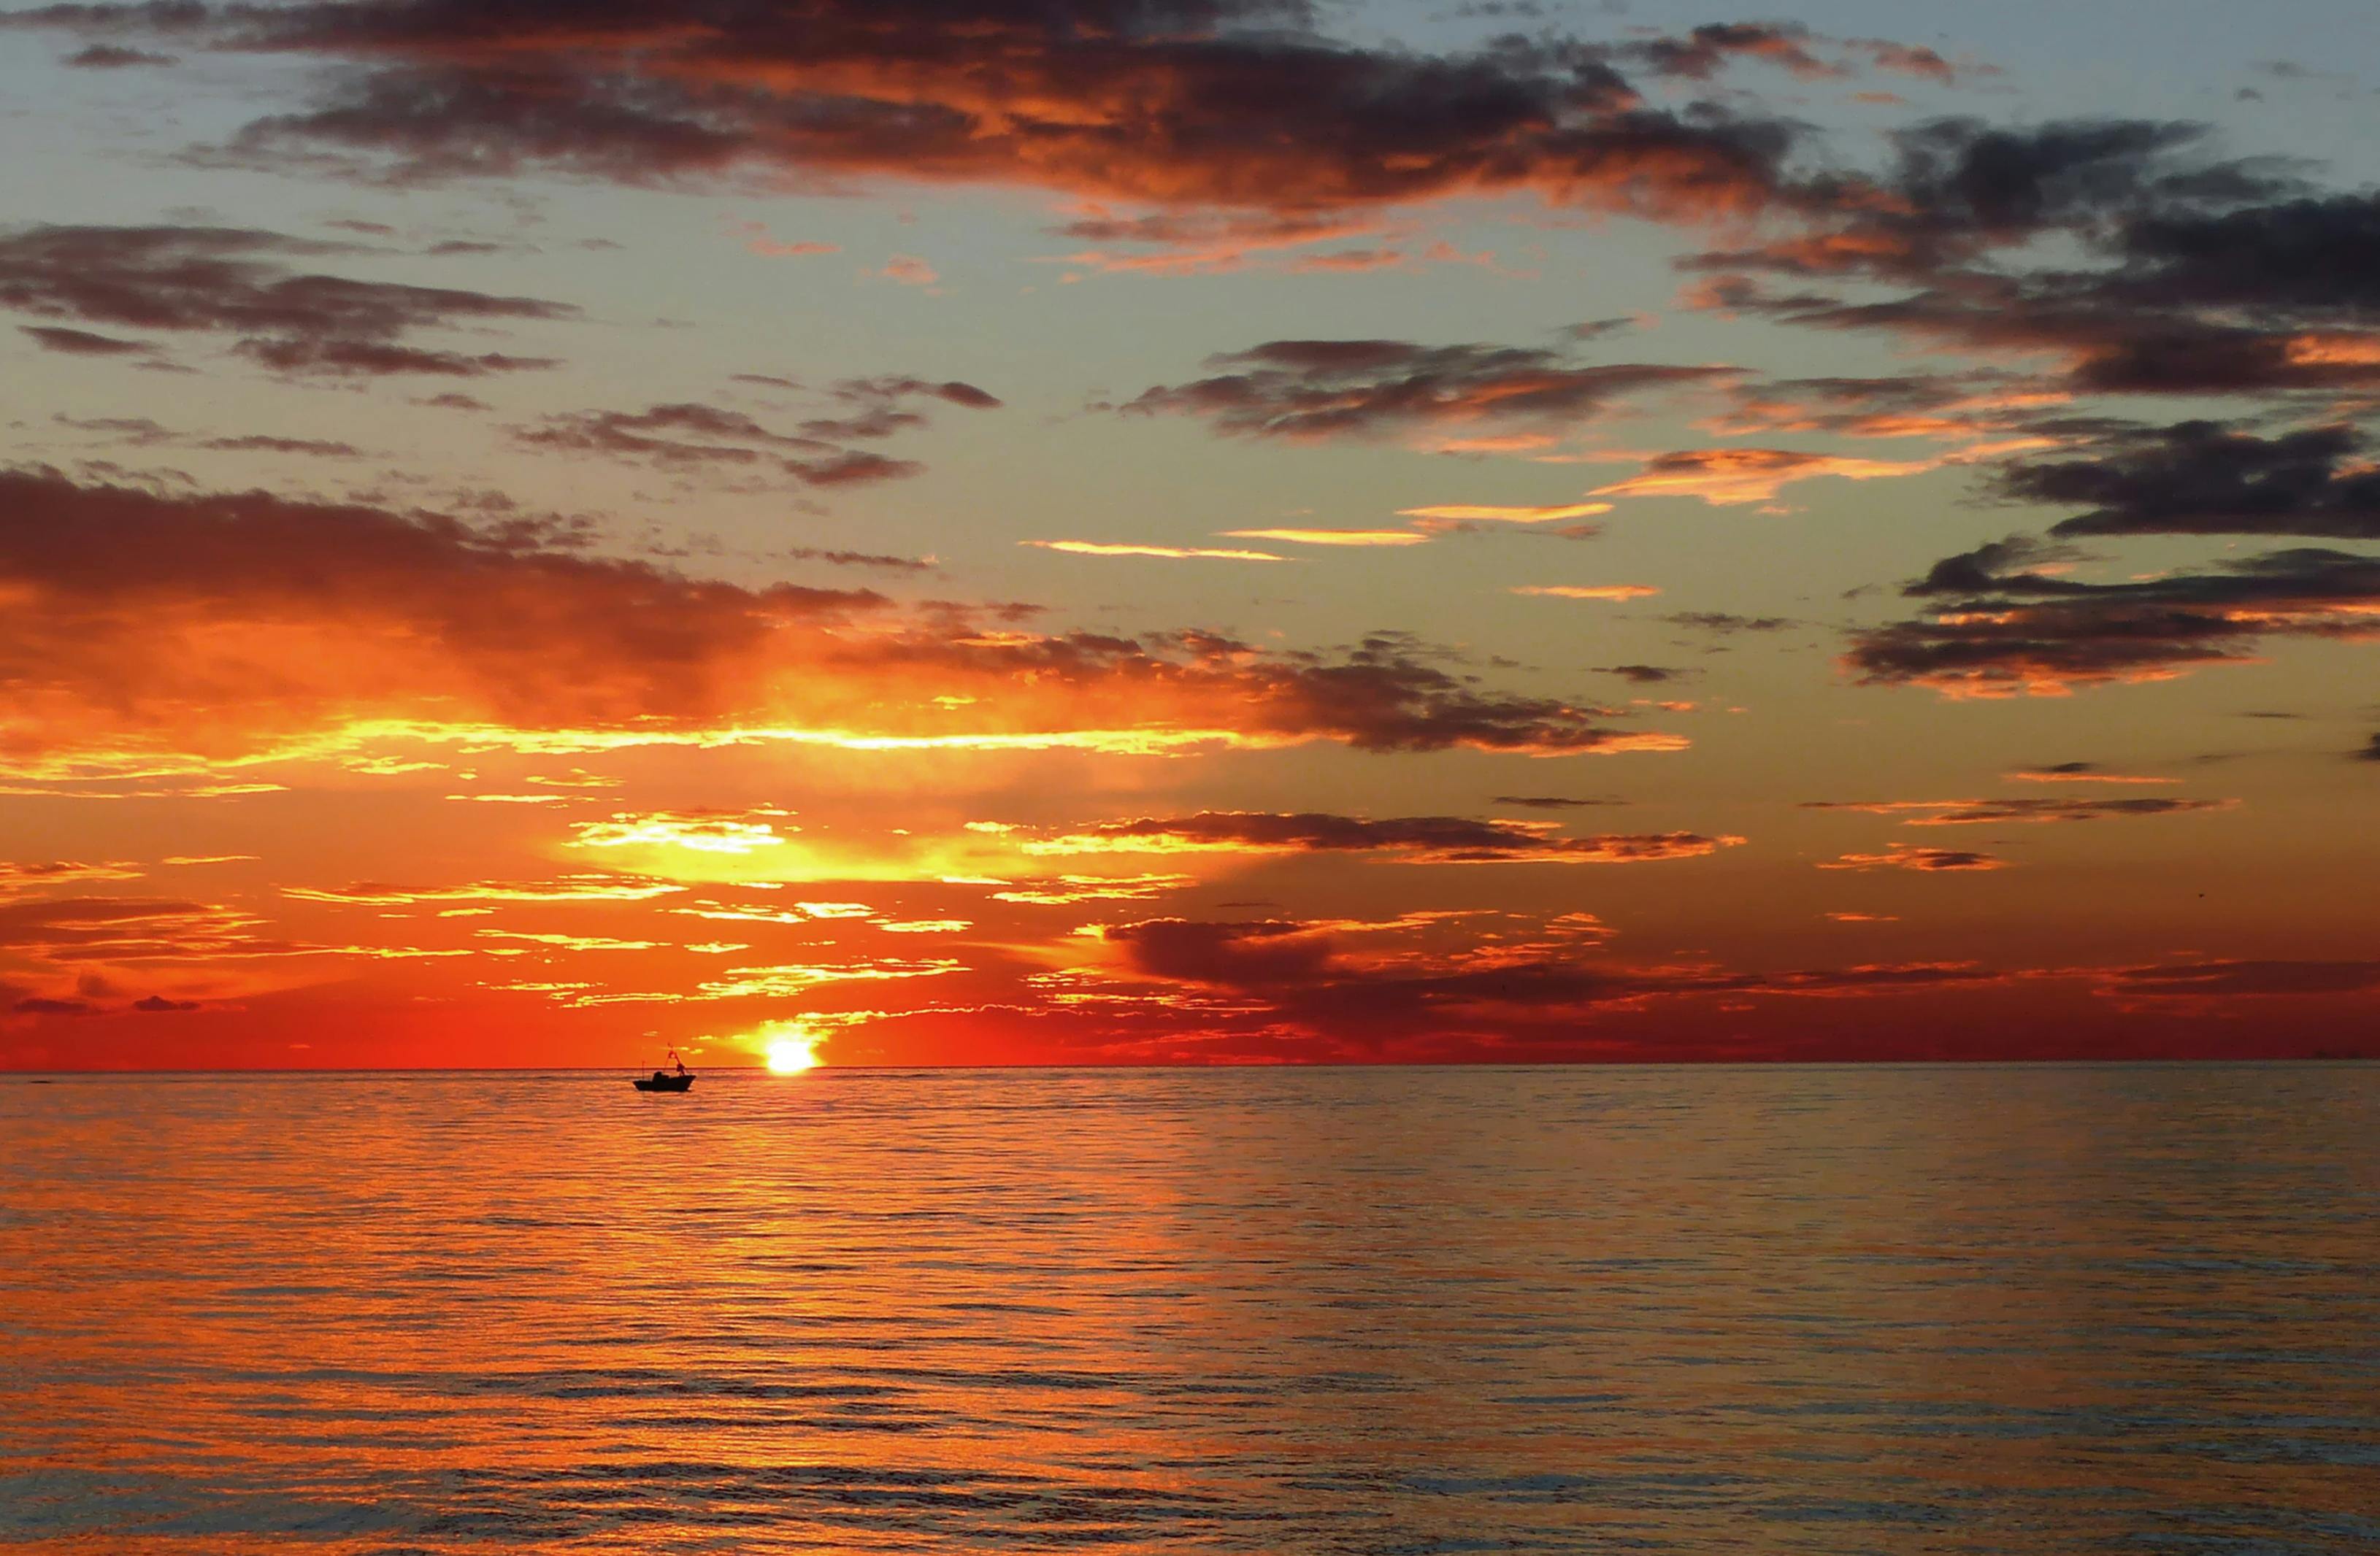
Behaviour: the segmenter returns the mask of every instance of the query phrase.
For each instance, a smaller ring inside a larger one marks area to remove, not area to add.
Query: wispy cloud
[[[1412,530],[1278,528],[1260,528],[1222,531],[1223,537],[1273,541],[1278,543],[1333,547],[1371,548],[1397,548],[1425,543],[1431,538],[1427,533]]]
[[[1662,592],[1658,587],[1639,585],[1514,585],[1508,592],[1522,596],[1555,597],[1569,599],[1621,602],[1657,596]]]
[[[1996,870],[2005,867],[2008,862],[1997,856],[1978,851],[1893,844],[1881,853],[1850,853],[1818,864],[1819,869],[1862,871],[1893,869],[1925,872],[1962,872]]]
[[[1080,555],[1102,557],[1148,558],[1172,560],[1219,560],[1243,561],[1271,562],[1288,560],[1276,554],[1242,549],[1181,548],[1152,544],[1030,539],[1020,541],[1020,545]]]

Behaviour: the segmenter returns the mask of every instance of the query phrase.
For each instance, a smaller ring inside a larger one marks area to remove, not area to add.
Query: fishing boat
[[[639,1092],[681,1093],[690,1091],[697,1077],[686,1067],[672,1048],[669,1057],[674,1069],[656,1069],[650,1077],[635,1079],[631,1084]]]

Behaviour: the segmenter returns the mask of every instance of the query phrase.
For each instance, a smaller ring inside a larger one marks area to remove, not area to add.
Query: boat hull
[[[636,1079],[631,1083],[639,1092],[682,1093],[690,1090],[696,1077],[690,1075]]]

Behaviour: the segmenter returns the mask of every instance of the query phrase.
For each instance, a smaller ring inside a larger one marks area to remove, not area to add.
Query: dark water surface
[[[687,1098],[647,1097],[595,1074],[0,1079],[0,1546],[54,1552],[1597,1551],[2296,1553],[2380,1550],[2380,1067],[2313,1066],[710,1074]]]

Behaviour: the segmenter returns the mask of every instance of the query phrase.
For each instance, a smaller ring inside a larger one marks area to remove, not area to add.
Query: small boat
[[[682,1093],[690,1090],[696,1079],[672,1049],[669,1056],[674,1069],[658,1069],[649,1078],[633,1079],[632,1084],[638,1092]]]

